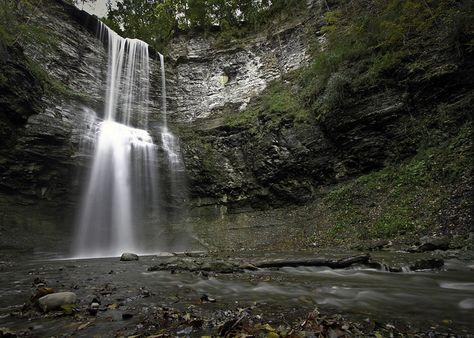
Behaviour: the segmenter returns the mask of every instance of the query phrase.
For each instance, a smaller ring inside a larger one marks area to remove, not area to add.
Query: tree
[[[302,8],[307,5],[305,0],[293,0],[287,1],[277,0],[142,0],[118,0],[116,8],[108,7],[108,14],[104,22],[112,28],[126,37],[134,37],[142,39],[159,49],[165,45],[175,30],[200,30],[207,31],[216,26],[220,26],[220,34],[224,37],[231,37],[240,34],[243,27],[251,27],[255,30],[269,22],[271,17],[282,12],[293,12],[294,8]],[[293,11],[288,11],[289,7]]]

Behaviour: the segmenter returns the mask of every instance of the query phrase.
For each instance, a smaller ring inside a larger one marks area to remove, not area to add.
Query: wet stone
[[[410,270],[414,271],[421,270],[428,270],[441,268],[444,264],[444,260],[439,258],[434,258],[430,259],[422,259],[418,260],[410,266]]]
[[[57,292],[59,293],[54,293],[46,295],[42,297],[38,300],[38,303],[43,312],[46,312],[56,310],[60,310],[62,306],[70,304],[75,304],[77,299],[76,293],[71,292]]]
[[[100,304],[96,302],[92,302],[94,303],[91,303],[89,308],[88,310],[89,314],[93,315],[94,316],[96,315],[99,309],[100,305]]]
[[[123,253],[120,258],[120,261],[135,261],[139,260],[139,256],[137,254],[131,253]]]
[[[122,319],[125,320],[127,320],[133,318],[133,314],[129,313],[123,313],[122,315]]]
[[[410,251],[415,252],[423,252],[439,250],[448,250],[450,246],[450,242],[449,238],[445,237],[424,237],[419,241],[422,241],[420,245],[416,247],[411,249]]]

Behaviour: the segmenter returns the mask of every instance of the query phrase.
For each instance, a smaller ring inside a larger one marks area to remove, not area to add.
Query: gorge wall
[[[100,43],[83,27],[71,19],[71,15],[62,4],[51,1],[46,3],[31,14],[35,25],[42,27],[41,35],[34,37],[18,33],[16,45],[9,45],[2,41],[2,52],[7,57],[2,58],[2,70],[8,77],[2,87],[2,122],[3,145],[0,149],[2,178],[0,185],[0,201],[2,208],[2,246],[29,249],[36,247],[48,248],[49,237],[56,238],[56,233],[65,234],[71,230],[70,224],[74,222],[73,210],[78,199],[80,167],[85,163],[79,153],[79,143],[87,128],[87,112],[100,105],[105,78],[104,74],[105,52]],[[5,93],[12,94],[5,97]]]
[[[288,248],[334,244],[338,239],[388,237],[404,233],[431,234],[434,230],[452,235],[464,235],[469,231],[470,213],[472,129],[467,119],[473,102],[472,51],[459,57],[453,50],[434,47],[426,51],[415,51],[415,60],[423,60],[424,71],[404,72],[407,60],[401,61],[387,78],[374,83],[363,83],[355,65],[345,64],[332,74],[326,88],[316,95],[327,101],[334,92],[343,94],[344,98],[322,113],[316,108],[302,107],[294,98],[307,88],[298,81],[299,76],[316,77],[310,72],[316,51],[308,47],[317,40],[321,52],[325,45],[325,34],[321,30],[326,4],[308,1],[308,10],[282,23],[272,31],[229,42],[222,42],[215,35],[181,34],[172,39],[166,58],[167,85],[170,128],[179,136],[186,169],[190,201],[189,221],[177,221],[171,226],[177,230],[190,227],[199,244],[210,249]],[[61,1],[50,0],[31,19],[44,30],[43,39],[22,39],[20,44],[10,45],[0,40],[1,68],[5,78],[0,78],[0,170],[0,215],[1,247],[43,250],[53,245],[65,253],[69,244],[57,238],[70,238],[85,169],[91,152],[81,150],[81,139],[90,129],[94,114],[101,115],[106,76],[106,51],[94,34],[94,19]],[[152,81],[150,131],[156,138],[162,125],[159,59],[152,62]]]
[[[185,51],[179,50],[173,84],[182,86],[176,98],[176,128],[181,136],[197,232],[209,245],[235,249],[250,248],[292,248],[304,246],[350,245],[356,240],[369,241],[379,238],[397,238],[399,243],[413,244],[422,236],[444,235],[465,239],[472,225],[472,127],[469,113],[473,98],[473,82],[469,75],[473,67],[472,52],[466,41],[472,41],[472,31],[459,34],[459,41],[443,40],[444,30],[421,32],[425,41],[418,37],[379,59],[371,60],[369,56],[355,57],[335,67],[338,51],[326,51],[326,34],[321,29],[324,13],[329,10],[337,13],[338,3],[332,1],[329,8],[315,2],[296,27],[280,31],[267,39],[269,45],[260,47],[258,39],[247,45],[250,40],[238,41],[245,47],[211,52],[199,39]],[[259,49],[273,58],[277,71],[258,73],[259,63],[250,64],[246,61],[252,53],[260,61]],[[286,60],[291,53],[297,64],[285,67],[278,57]],[[327,80],[322,88],[311,88],[312,83],[326,76]],[[310,41],[319,47],[310,51],[300,47],[310,45]],[[207,59],[199,53],[204,50],[213,57]],[[318,62],[327,62],[328,73]],[[241,80],[233,84],[233,73]],[[297,100],[304,95],[308,103]]]
[[[256,96],[264,90],[269,82],[288,72],[307,64],[308,58],[307,50],[309,45],[308,38],[312,23],[306,15],[289,23],[270,35],[264,34],[252,36],[243,41],[232,41],[221,42],[217,37],[198,35],[194,36],[180,35],[174,38],[169,44],[169,59],[168,94],[172,109],[171,115],[175,120],[188,122],[208,117],[230,106],[240,111],[244,110],[251,98]]]

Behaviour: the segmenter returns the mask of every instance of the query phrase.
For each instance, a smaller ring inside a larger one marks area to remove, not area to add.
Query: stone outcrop
[[[105,81],[106,53],[102,45],[84,26],[72,19],[67,10],[68,6],[59,1],[48,1],[38,8],[38,12],[32,14],[30,23],[42,27],[41,38],[32,40],[27,37],[19,39],[19,43],[12,46],[1,45],[2,57],[2,72],[9,79],[1,89],[0,112],[2,141],[0,149],[0,169],[2,173],[0,180],[0,205],[1,247],[49,247],[51,237],[66,235],[71,229],[80,190],[81,168],[87,163],[79,151],[82,138],[89,128],[94,109],[101,106]],[[17,236],[20,231],[23,237]]]
[[[329,75],[328,88],[338,75],[344,82],[345,98],[324,112],[315,109],[303,119],[299,119],[292,111],[274,112],[260,104],[259,97],[249,103],[251,120],[243,118],[233,123],[232,116],[239,115],[241,108],[240,103],[202,115],[180,125],[181,135],[193,206],[193,213],[199,221],[197,228],[201,239],[210,247],[217,245],[221,248],[261,248],[290,247],[294,237],[305,238],[305,233],[312,233],[319,222],[324,222],[327,216],[304,206],[298,209],[296,218],[289,205],[302,204],[324,198],[326,193],[338,184],[349,190],[358,176],[376,172],[390,164],[396,171],[398,163],[406,163],[418,153],[424,156],[420,143],[436,148],[439,144],[430,143],[429,134],[444,135],[444,143],[452,142],[461,128],[469,128],[467,120],[472,94],[473,79],[468,76],[474,66],[469,57],[473,51],[464,51],[465,55],[441,48],[434,43],[429,52],[437,57],[428,57],[425,50],[410,51],[426,64],[426,70],[416,73],[410,72],[405,60],[400,60],[397,71],[373,83],[363,81],[349,64],[342,65],[336,73]],[[446,205],[440,206],[441,211],[430,215],[432,224],[450,224],[442,231],[465,231],[469,226],[469,179],[457,177],[455,182],[462,194],[446,198]],[[334,208],[351,213],[353,205],[362,205],[375,213],[384,206],[384,200],[402,198],[390,196],[388,191],[386,196],[375,202],[370,202],[371,195],[358,201],[356,197]],[[445,222],[443,214],[449,214],[451,200],[462,200],[465,206],[455,212],[456,216]],[[459,143],[448,151],[460,151],[463,159],[473,146],[466,143],[461,147]],[[424,176],[413,184],[420,187],[427,187]],[[278,97],[270,92],[265,102]],[[420,158],[418,165],[427,165],[427,160]],[[438,147],[435,156],[447,150]],[[418,219],[412,218],[408,221],[417,224]],[[404,184],[412,178],[404,177]],[[433,195],[432,200],[436,200],[440,195]],[[324,91],[313,95],[326,95]],[[425,177],[432,174],[427,170]],[[463,167],[462,172],[470,170]]]
[[[201,34],[190,36],[182,34],[175,37],[169,44],[168,77],[168,98],[171,108],[170,115],[177,121],[193,121],[197,119],[204,118],[222,110],[227,106],[232,106],[237,113],[245,108],[252,97],[257,96],[272,81],[291,71],[299,68],[308,62],[309,36],[316,33],[314,18],[310,15],[305,15],[283,25],[270,34],[258,34],[236,41],[220,41],[213,35],[205,37]]]

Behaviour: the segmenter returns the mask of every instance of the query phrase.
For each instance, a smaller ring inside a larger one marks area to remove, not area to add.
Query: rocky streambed
[[[431,253],[397,253],[375,252],[369,255],[362,253],[315,252],[289,253],[241,252],[216,255],[202,252],[141,256],[138,260],[122,261],[118,258],[50,260],[35,260],[27,257],[0,262],[0,336],[49,336],[112,337],[116,336],[191,337],[214,336],[269,337],[436,336],[456,336],[469,337],[474,328],[472,321],[474,310],[474,261],[441,258]],[[36,305],[41,296],[51,292],[75,293],[76,298],[50,312]]]

